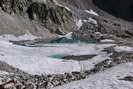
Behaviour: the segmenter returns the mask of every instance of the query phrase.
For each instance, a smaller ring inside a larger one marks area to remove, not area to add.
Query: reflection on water
[[[98,56],[96,54],[86,55],[69,55],[59,54],[61,55],[58,54],[56,55],[47,56],[49,57],[59,59],[72,60],[81,61],[91,59],[96,56]]]

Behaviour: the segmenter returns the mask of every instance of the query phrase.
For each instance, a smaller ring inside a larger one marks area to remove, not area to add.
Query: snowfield
[[[126,64],[122,64],[107,70],[107,71],[99,73],[98,73],[94,75],[89,76],[89,78],[87,78],[87,79],[74,82],[70,83],[66,85],[55,88],[52,89],[133,89],[133,82],[132,82],[121,80],[120,79],[124,78],[126,76],[132,76],[133,74],[133,69],[132,71],[133,65],[133,63],[128,63]]]
[[[107,59],[110,59],[110,54],[108,54],[102,51],[105,48],[113,46],[116,51],[119,52],[125,51],[128,52],[132,52],[133,48],[132,47],[122,46],[118,46],[115,44],[104,44],[104,42],[115,42],[112,40],[108,39],[102,40],[103,44],[95,44],[77,43],[69,44],[65,43],[51,44],[44,44],[43,43],[41,47],[29,47],[17,45],[15,45],[9,42],[10,39],[17,40],[22,40],[22,38],[21,37],[23,37],[23,39],[29,39],[30,41],[30,36],[32,39],[32,36],[26,35],[20,37],[16,37],[7,35],[9,36],[0,37],[0,61],[3,61],[13,66],[14,67],[33,75],[50,74],[57,74],[68,73],[76,71],[78,72],[92,69],[96,66],[95,65]],[[133,89],[133,85],[132,82],[128,81],[122,80],[121,79],[127,76],[132,76],[133,74],[133,63],[126,63],[124,64],[118,65],[114,67],[108,69],[102,72],[97,73],[93,75],[91,75],[87,78],[83,80],[72,82],[69,83],[62,86],[59,86],[52,89]],[[68,60],[57,58],[50,57],[54,55],[76,55],[74,56],[83,55],[97,55],[93,57],[93,58],[80,61],[72,60]],[[5,74],[7,73],[5,72],[1,72],[0,70],[0,75]]]
[[[105,48],[111,46],[115,44],[87,44],[83,43],[73,44],[46,44],[42,46],[44,47],[26,47],[17,45],[13,45],[13,44],[6,40],[0,40],[0,61],[3,61],[7,63],[28,73],[33,74],[55,74],[68,72],[77,71],[83,71],[88,69],[93,68],[94,64],[98,62],[100,62],[108,58],[109,55],[101,51]],[[57,55],[88,55],[91,54],[96,54],[97,56],[91,59],[90,59],[83,61],[66,60],[53,58],[48,56]]]

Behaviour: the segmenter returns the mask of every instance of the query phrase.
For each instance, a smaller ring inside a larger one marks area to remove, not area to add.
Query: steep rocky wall
[[[74,18],[71,12],[72,11],[70,11],[66,8],[62,6],[58,5],[52,0],[48,0],[45,2],[41,0],[1,0],[0,2],[0,6],[2,10],[3,11],[9,14],[10,15],[20,17],[24,17],[22,18],[26,20],[24,22],[26,23],[28,19],[29,20],[30,20],[33,25],[35,21],[36,25],[37,24],[42,26],[43,27],[48,29],[49,31],[50,32],[54,34],[64,34],[71,31],[76,27],[74,27],[75,25]],[[2,32],[1,35],[3,32],[3,30],[0,31]],[[15,28],[14,31],[16,31]],[[35,30],[34,33],[36,33]],[[21,18],[20,21],[21,23]]]
[[[33,34],[37,33],[38,37],[41,33],[41,36],[48,36],[45,34],[49,34],[49,33],[53,34],[57,34],[62,35],[77,29],[77,26],[75,22],[75,18],[79,17],[79,19],[87,20],[89,17],[94,18],[98,23],[98,27],[93,31],[97,31],[102,33],[103,34],[112,34],[116,36],[125,38],[130,37],[132,37],[133,32],[132,29],[133,27],[131,23],[123,21],[117,18],[113,19],[112,16],[107,16],[103,15],[103,17],[101,14],[98,16],[91,15],[80,9],[83,9],[93,9],[97,11],[100,9],[96,9],[96,7],[94,4],[98,3],[103,2],[102,4],[105,4],[105,2],[101,0],[97,0],[97,2],[92,0],[1,0],[0,2],[0,6],[2,10],[5,15],[3,14],[6,21],[8,19],[9,21],[6,22],[5,23],[3,18],[1,21],[3,20],[0,24],[1,27],[0,34],[5,34],[12,32],[16,34],[20,34],[20,28],[23,33],[27,30],[31,29],[33,29],[29,31]],[[82,28],[85,30],[90,30],[90,24],[88,24],[89,28],[83,27],[85,26],[83,24]],[[122,8],[127,7],[132,4],[126,2],[126,5]],[[111,0],[109,6],[116,2],[115,1]],[[71,8],[73,7],[74,8],[71,10],[64,6],[66,5]],[[11,18],[13,18],[12,22],[14,23],[9,24]],[[8,25],[3,25],[8,22],[9,26],[10,27],[6,27]],[[80,8],[79,9],[75,9],[74,7]],[[9,17],[5,16],[7,15],[8,12]],[[13,29],[11,30],[9,31],[9,28],[11,28]],[[121,12],[125,14],[127,13],[125,12]],[[117,10],[118,9],[111,9],[113,10]],[[119,15],[121,13],[120,11]],[[10,26],[10,25],[13,26],[11,27]],[[38,29],[42,28],[41,29],[41,30]],[[124,10],[127,11],[129,10]],[[14,26],[12,25],[15,24]],[[15,25],[18,24],[17,26]],[[115,4],[114,7],[115,8]],[[19,25],[18,23],[19,21]]]
[[[14,16],[10,15],[6,13],[1,10],[0,11],[0,35],[7,34],[9,34],[17,36],[23,35],[27,32],[29,32],[36,36],[40,37],[44,37],[45,38],[52,35],[46,28],[34,22],[30,22],[30,20],[27,20],[22,17]]]
[[[22,14],[23,11],[24,13],[29,5],[30,5],[31,1],[32,0],[1,0],[0,2],[0,6],[2,9],[4,11],[10,14],[14,13],[18,14]]]
[[[28,7],[27,11],[28,15],[31,20],[35,20],[40,22],[47,28],[52,32],[54,33],[58,32],[58,34],[63,34],[63,32],[67,32],[72,31],[73,28],[71,27],[74,26],[74,19],[71,12],[67,9],[65,7],[56,5],[53,3],[47,3],[47,4],[35,2],[33,3]]]

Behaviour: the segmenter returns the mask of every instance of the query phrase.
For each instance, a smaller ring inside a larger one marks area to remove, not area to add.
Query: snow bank
[[[110,69],[105,72],[94,74],[96,75],[88,76],[90,77],[84,80],[79,81],[70,83],[66,85],[55,88],[52,89],[133,89],[133,85],[132,82],[122,80],[118,80],[126,76],[132,76],[133,74],[133,69],[132,71],[133,65],[133,63],[126,63],[128,64],[123,64],[116,67]]]
[[[94,60],[100,60],[105,59],[105,54],[102,52],[100,51],[102,50],[106,47],[112,46],[114,44],[103,45],[105,44],[100,45],[96,44],[86,44],[82,43],[76,44],[45,44],[44,47],[27,47],[15,45],[12,44],[7,41],[0,40],[0,61],[3,61],[13,66],[31,74],[45,74],[43,73],[50,74],[55,74],[69,72],[75,71],[79,71],[84,70],[81,66],[86,66],[88,65],[83,62],[79,63],[78,61],[74,61],[70,60],[69,61],[61,59],[51,58],[48,56],[55,55],[65,55],[80,55],[93,54],[102,55],[100,56],[104,58],[95,57],[97,58]],[[95,63],[93,62],[87,63],[90,64]],[[84,67],[87,68],[89,67]]]
[[[60,38],[64,37],[68,39],[72,39],[72,36],[73,32],[69,32],[68,34],[64,35],[59,35],[59,37],[62,37]]]
[[[116,42],[114,40],[108,39],[104,39],[104,40],[99,41],[101,42]]]
[[[129,52],[133,52],[133,47],[123,46],[117,46],[113,48],[116,50],[114,51],[120,52],[124,51]]]

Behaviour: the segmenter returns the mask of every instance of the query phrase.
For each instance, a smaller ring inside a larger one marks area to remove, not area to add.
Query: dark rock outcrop
[[[133,82],[133,76],[125,76],[124,78],[118,79],[121,80],[126,81]]]
[[[71,12],[66,8],[62,6],[58,5],[54,2],[51,0],[52,1],[41,2],[33,0],[3,0],[1,1],[0,2],[0,6],[3,12],[1,13],[7,13],[14,17],[9,17],[11,18],[15,18],[14,20],[15,23],[15,21],[18,22],[15,19],[16,19],[22,24],[21,25],[25,24],[30,26],[31,27],[30,25],[37,25],[35,24],[39,25],[32,28],[36,30],[40,30],[37,28],[44,28],[48,29],[49,32],[53,34],[59,34],[61,35],[71,31],[76,27],[75,25],[74,18]],[[40,31],[41,34],[45,34],[45,32],[42,32]],[[1,34],[4,33],[2,29],[1,30]],[[37,32],[33,31],[31,33],[33,34]],[[14,29],[14,32],[16,32],[16,29]],[[41,27],[37,27],[40,25],[41,25]],[[7,19],[9,18],[4,18]],[[19,18],[21,17],[21,19]],[[19,31],[18,33],[20,33]],[[40,35],[39,33],[38,35]],[[29,20],[31,21],[28,21]]]
[[[48,30],[49,28],[50,32],[59,34],[61,35],[65,33],[66,32],[72,31],[73,30],[74,22],[74,18],[71,12],[72,11],[70,11],[64,7],[62,6],[55,5],[54,1],[49,3],[53,5],[52,6],[48,4],[35,2],[33,3],[28,7],[27,11],[28,15],[31,20],[35,20],[41,22],[43,26],[45,26]]]
[[[21,14],[26,11],[27,8],[30,4],[32,0],[1,0],[0,2],[0,6],[2,9],[4,11],[10,14],[15,13],[19,14],[17,15]]]

